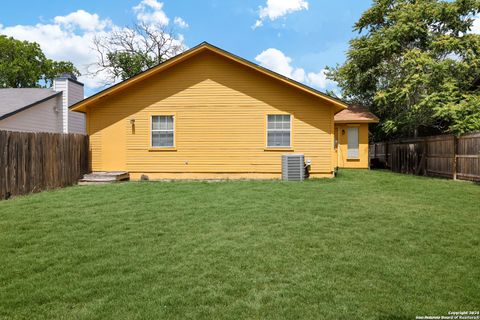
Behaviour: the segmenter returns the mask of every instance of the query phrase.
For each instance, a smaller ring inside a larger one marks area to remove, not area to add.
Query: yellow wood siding
[[[188,60],[110,97],[104,98],[87,109],[92,158],[91,163],[93,171],[114,170],[127,170],[137,177],[143,173],[156,177],[174,177],[176,173],[184,177],[205,177],[215,174],[227,177],[248,177],[248,173],[253,177],[278,177],[281,171],[281,153],[305,153],[305,158],[312,161],[311,172],[319,176],[330,176],[334,165],[332,161],[333,145],[333,106],[314,97],[211,52],[203,52]],[[293,115],[292,132],[292,148],[288,150],[269,150],[266,146],[266,115],[288,113]],[[163,115],[175,114],[175,150],[152,150],[150,143],[150,116]]]
[[[339,143],[339,149],[335,150],[333,158],[334,163],[337,163],[339,168],[368,168],[368,128],[368,124],[363,123],[361,124],[335,124],[335,138],[339,137],[338,141]],[[348,159],[348,127],[355,126],[359,128],[359,159]],[[338,150],[340,150],[340,154],[338,154]]]

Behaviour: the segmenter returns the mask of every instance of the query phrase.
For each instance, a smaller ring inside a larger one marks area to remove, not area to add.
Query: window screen
[[[359,145],[358,128],[356,127],[351,127],[353,128],[348,128],[348,144],[347,157],[350,159],[358,159],[359,157]]]
[[[174,147],[174,117],[170,115],[171,116],[152,116],[151,139],[152,147]]]
[[[290,115],[267,115],[267,147],[290,147],[291,143],[291,119]]]

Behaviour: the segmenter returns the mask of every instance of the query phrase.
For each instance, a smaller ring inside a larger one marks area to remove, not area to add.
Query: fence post
[[[428,140],[426,137],[424,140],[425,145],[424,146],[425,150],[425,154],[424,171],[424,175],[427,176],[428,176],[428,154],[429,150],[428,146],[429,146]]]
[[[457,136],[454,135],[453,138],[453,164],[452,168],[453,174],[453,180],[457,180],[457,154],[458,144],[458,140]]]
[[[389,149],[388,147],[389,143],[387,140],[385,143],[385,164],[386,168],[387,168],[391,167],[389,165],[389,159],[388,155]]]

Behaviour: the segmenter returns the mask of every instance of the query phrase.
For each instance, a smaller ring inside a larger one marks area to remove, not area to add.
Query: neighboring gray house
[[[49,89],[37,88],[14,88],[0,89],[0,130],[39,132],[72,133],[86,134],[86,126],[84,114],[68,110],[68,107],[79,101],[84,99],[84,88],[83,84],[77,81],[75,77],[69,74],[64,74],[54,80],[53,88]]]

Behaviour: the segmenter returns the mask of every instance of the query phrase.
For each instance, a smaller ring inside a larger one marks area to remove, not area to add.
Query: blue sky
[[[90,42],[94,34],[106,32],[113,26],[123,26],[132,24],[140,19],[144,19],[174,26],[182,36],[187,47],[192,47],[205,40],[222,48],[321,90],[334,89],[336,85],[324,79],[323,68],[344,62],[349,40],[355,36],[351,26],[371,4],[371,0],[248,0],[242,1],[214,0],[196,1],[168,0],[66,1],[50,0],[48,1],[26,1],[18,2],[10,1],[3,3],[0,13],[0,32],[21,39],[39,42],[47,56],[54,59],[71,60],[83,71],[85,66],[95,60],[94,52],[90,48]],[[96,79],[82,78],[86,85],[86,96],[103,89]]]

